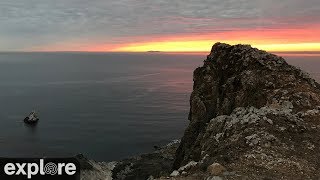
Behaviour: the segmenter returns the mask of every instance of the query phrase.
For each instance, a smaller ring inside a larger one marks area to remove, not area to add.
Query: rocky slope
[[[299,69],[290,65],[281,57],[253,48],[248,45],[237,45],[233,46],[221,43],[215,43],[203,66],[196,69],[193,77],[194,85],[190,100],[189,125],[186,130],[179,146],[176,151],[177,144],[168,148],[161,149],[153,153],[124,160],[114,166],[112,178],[117,179],[191,179],[206,179],[210,180],[237,179],[320,179],[320,119],[320,85]]]
[[[194,85],[190,100],[189,125],[185,131],[182,141],[176,153],[176,158],[174,164],[174,169],[178,169],[191,161],[197,162],[192,173],[184,172],[185,176],[197,173],[199,177],[210,178],[210,165],[216,163],[224,166],[223,171],[211,175],[219,175],[227,179],[319,179],[320,137],[320,86],[304,72],[294,66],[288,65],[284,59],[275,55],[253,48],[248,45],[237,45],[233,46],[221,43],[215,43],[203,66],[198,68],[194,72]]]
[[[171,172],[173,162],[175,153],[180,143],[180,140],[175,140],[162,147],[155,147],[157,148],[154,152],[146,154],[139,155],[116,162],[107,162],[109,163],[101,162],[97,162],[88,159],[81,154],[77,155],[76,157],[80,163],[81,169],[81,180],[110,180],[114,179],[123,180],[144,180],[153,177],[168,176]]]
[[[88,159],[81,154],[79,154],[74,157],[79,161],[81,169],[80,180],[112,180],[112,170],[115,166],[118,163],[116,162],[107,162],[109,163],[103,162],[97,162]]]
[[[179,145],[180,141],[176,140],[162,147],[157,147],[157,150],[151,153],[141,155],[119,161],[113,170],[113,176],[112,174],[113,179],[124,180],[145,180],[150,177],[154,177],[167,176],[171,173],[171,169],[174,161],[174,156],[177,149]]]

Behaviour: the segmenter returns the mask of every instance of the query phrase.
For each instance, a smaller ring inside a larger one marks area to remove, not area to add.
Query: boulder
[[[218,163],[213,163],[212,165],[208,166],[207,171],[210,175],[217,176],[222,175],[226,170],[226,168],[220,164]]]

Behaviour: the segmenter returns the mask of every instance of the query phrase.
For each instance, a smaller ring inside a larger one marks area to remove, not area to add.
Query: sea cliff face
[[[193,76],[194,85],[190,100],[189,124],[179,144],[166,147],[148,155],[144,155],[118,162],[113,169],[113,179],[119,179],[201,179],[316,179],[320,179],[320,85],[298,68],[290,65],[281,57],[253,48],[248,45],[237,45],[233,46],[221,43],[215,43],[203,66],[196,69]]]
[[[252,179],[261,179],[265,178],[278,179],[294,179],[319,178],[320,138],[320,97],[319,84],[298,68],[287,64],[283,58],[254,48],[248,45],[237,45],[233,46],[221,43],[215,43],[203,66],[196,69],[193,76],[194,84],[190,100],[189,125],[185,131],[182,141],[176,153],[174,165],[175,170],[191,161],[202,162],[197,165],[205,172],[208,166],[214,163],[222,164],[230,171],[235,172],[236,176]]]

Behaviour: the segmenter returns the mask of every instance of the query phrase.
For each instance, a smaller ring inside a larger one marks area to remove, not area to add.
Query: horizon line
[[[57,51],[22,51],[16,50],[18,51],[0,51],[0,53],[133,53],[131,54],[138,53],[156,54],[167,53],[186,53],[190,54],[195,53],[210,53],[210,51],[155,51],[132,51],[87,51],[75,50]],[[259,49],[270,53],[320,53],[320,51],[304,50],[306,51],[268,51],[261,49]]]

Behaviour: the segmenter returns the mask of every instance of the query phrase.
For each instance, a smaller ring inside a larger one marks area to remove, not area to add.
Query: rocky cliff
[[[195,162],[194,172],[184,172],[185,177],[195,173],[208,178],[211,164],[222,165],[224,174],[219,175],[227,179],[319,179],[320,157],[320,86],[304,72],[297,68],[288,64],[284,59],[275,55],[259,50],[248,45],[237,45],[233,46],[221,43],[215,43],[203,66],[196,69],[193,76],[194,84],[190,100],[189,125],[186,129],[180,145],[176,153],[175,160],[173,167],[177,170],[191,161]],[[179,177],[181,170],[176,172],[175,176]]]

